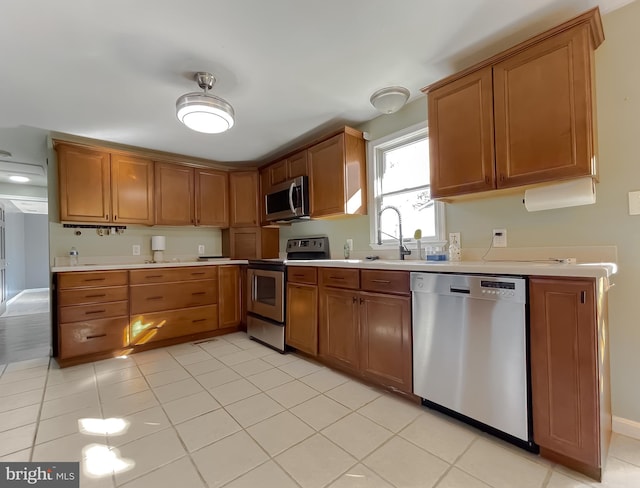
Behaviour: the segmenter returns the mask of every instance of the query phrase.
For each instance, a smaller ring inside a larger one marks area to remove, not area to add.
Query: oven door
[[[248,311],[280,323],[284,323],[284,272],[249,268],[247,278],[247,284],[248,288],[247,292],[248,300],[247,307]]]

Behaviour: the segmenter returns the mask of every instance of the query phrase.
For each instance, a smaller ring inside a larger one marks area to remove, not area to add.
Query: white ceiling
[[[364,122],[378,115],[369,103],[370,94],[380,88],[397,84],[409,88],[412,99],[421,96],[420,88],[598,4],[603,13],[625,4],[630,0],[339,0],[316,2],[300,0],[135,0],[28,0],[3,2],[0,35],[0,149],[12,151],[18,160],[33,161],[19,146],[11,131],[27,130],[38,144],[43,144],[43,129],[225,162],[260,160],[281,152],[294,141],[323,128]],[[175,101],[183,93],[200,90],[190,78],[195,71],[212,71],[219,80],[211,92],[229,101],[236,111],[236,124],[228,133],[213,135],[195,133],[180,124],[175,117]]]

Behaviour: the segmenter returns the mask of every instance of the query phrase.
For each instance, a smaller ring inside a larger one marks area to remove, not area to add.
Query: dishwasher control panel
[[[411,272],[411,291],[419,293],[431,293],[489,300],[505,300],[520,303],[526,303],[526,280],[522,277],[474,275],[442,274],[417,272]]]

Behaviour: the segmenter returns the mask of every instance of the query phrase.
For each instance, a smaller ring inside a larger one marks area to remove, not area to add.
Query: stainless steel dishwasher
[[[421,397],[425,405],[441,410],[528,449],[536,450],[532,440],[530,416],[526,307],[526,279],[519,277],[509,277],[424,273],[412,272],[411,277],[413,324],[413,378],[414,394]]]

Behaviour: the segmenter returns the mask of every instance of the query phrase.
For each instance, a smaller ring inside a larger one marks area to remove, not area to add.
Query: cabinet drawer
[[[86,287],[101,287],[127,285],[128,281],[127,271],[101,271],[97,272],[80,272],[58,273],[58,289],[64,289]]]
[[[162,284],[140,285],[131,286],[131,314],[137,314],[207,305],[211,305],[217,303],[217,280],[203,280],[199,281],[184,282],[177,284]]]
[[[107,287],[85,288],[64,290],[60,290],[58,294],[58,306],[64,306],[109,302],[122,301],[128,300],[128,286],[116,286],[114,287]]]
[[[361,290],[374,291],[385,293],[406,294],[410,294],[410,285],[409,272],[399,271],[361,270]]]
[[[60,348],[59,357],[63,359],[71,357],[110,351],[128,346],[128,317],[122,317],[113,319],[93,320],[60,325],[59,331],[60,337]]]
[[[211,305],[202,307],[164,312],[157,312],[132,316],[130,331],[131,345],[137,345],[214,330],[218,328],[218,305]]]
[[[117,302],[101,303],[89,305],[82,305],[62,307],[59,309],[60,317],[60,323],[78,322],[88,320],[100,319],[112,317],[129,316],[129,302],[125,300]]]
[[[359,269],[343,268],[320,268],[320,286],[327,286],[354,289],[359,289]]]
[[[300,267],[297,266],[293,267],[289,267],[287,270],[287,281],[290,282],[306,284],[317,284],[317,268],[313,267]]]
[[[142,269],[129,271],[131,285],[158,283],[193,280],[205,280],[217,278],[217,266],[198,266],[198,267]]]

